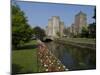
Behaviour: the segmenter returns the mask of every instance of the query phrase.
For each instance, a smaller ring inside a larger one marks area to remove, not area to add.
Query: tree
[[[96,38],[96,25],[97,24],[93,23],[91,24],[90,24],[88,28],[89,28],[89,37],[92,38]]]
[[[82,28],[81,37],[86,37],[87,39],[89,34],[88,27],[84,25]]]
[[[41,28],[37,26],[33,28],[33,33],[36,37],[38,39],[43,40],[43,39],[46,35],[44,30]]]
[[[70,28],[68,27],[69,28],[64,28],[64,33],[66,36],[70,36],[71,32],[70,34]]]
[[[19,46],[25,42],[29,41],[32,36],[32,30],[30,26],[28,25],[27,20],[23,11],[21,11],[21,9],[16,5],[12,5],[12,44],[14,48],[15,48]]]
[[[60,33],[60,32],[58,32],[56,33],[59,38],[61,36]]]
[[[96,38],[96,6],[94,9],[94,14],[92,18],[95,19],[95,23],[94,21],[93,23],[89,24],[89,37],[92,38]]]

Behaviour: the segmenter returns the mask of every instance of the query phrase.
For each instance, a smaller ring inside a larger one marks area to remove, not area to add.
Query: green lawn
[[[18,50],[13,50],[12,53],[12,65],[13,63],[12,68],[12,72],[15,73],[30,73],[37,72],[37,68],[38,70],[37,65],[37,45],[36,47],[37,43],[36,41],[32,41],[28,43],[24,45],[25,46]]]
[[[66,41],[69,41],[79,43],[84,43],[91,44],[95,44],[96,42],[96,40],[95,39],[83,38],[62,38]]]

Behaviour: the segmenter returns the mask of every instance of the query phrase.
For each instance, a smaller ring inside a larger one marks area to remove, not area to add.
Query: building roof
[[[52,16],[52,18],[56,17],[54,18],[59,18],[60,20],[60,17],[58,16]]]
[[[77,16],[82,15],[86,16],[86,14],[81,11],[77,14],[75,15]]]

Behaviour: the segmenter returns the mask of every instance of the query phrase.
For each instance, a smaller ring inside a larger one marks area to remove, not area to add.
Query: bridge
[[[42,39],[45,41],[53,41],[54,39],[55,38],[51,36],[47,36]]]

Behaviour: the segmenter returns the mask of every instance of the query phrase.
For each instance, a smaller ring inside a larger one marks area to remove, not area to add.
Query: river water
[[[93,50],[85,48],[79,48],[74,46],[74,47],[69,45],[55,42],[48,42],[50,43],[46,43],[46,44],[49,49],[62,63],[63,64],[67,67],[65,68],[68,68],[70,70],[80,70],[95,69],[96,67],[96,50]]]

